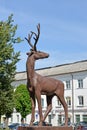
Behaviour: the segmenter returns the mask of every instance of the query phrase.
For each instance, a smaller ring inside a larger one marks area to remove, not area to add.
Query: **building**
[[[83,60],[85,61],[74,62],[74,63],[60,65],[58,66],[45,68],[36,70],[36,72],[42,75],[47,77],[51,77],[57,79],[58,79],[64,82],[65,88],[65,96],[64,94],[68,107],[68,120],[73,123],[81,121],[87,121],[87,60]],[[58,99],[55,96],[52,101],[53,106],[52,110],[49,114],[46,120],[47,121],[51,123],[55,126],[55,125],[59,125],[64,122],[64,110]],[[15,82],[14,80],[13,85],[16,89],[16,87],[21,84],[26,84],[26,72],[17,72],[15,76]],[[15,109],[12,116],[13,122],[18,122],[21,117],[19,113],[17,113]],[[46,100],[45,96],[42,96],[42,103],[43,113],[45,112],[46,108]],[[35,117],[37,121],[38,119],[38,113],[37,104],[36,106],[36,110]],[[29,123],[30,117],[30,115],[29,114],[26,118],[26,122]]]

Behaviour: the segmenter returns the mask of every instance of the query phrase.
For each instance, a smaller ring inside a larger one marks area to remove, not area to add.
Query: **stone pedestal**
[[[22,126],[18,127],[18,130],[73,130],[73,128],[72,127],[68,127],[60,126],[62,127],[56,126],[44,126],[40,127],[36,126],[30,127],[20,127]]]

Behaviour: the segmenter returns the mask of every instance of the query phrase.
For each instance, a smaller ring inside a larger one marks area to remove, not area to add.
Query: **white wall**
[[[57,79],[58,79],[64,82],[65,88],[64,94],[65,98],[68,96],[72,97],[71,98],[71,106],[68,107],[68,114],[70,118],[70,119],[72,123],[74,119],[74,122],[76,122],[75,115],[80,115],[80,119],[82,122],[83,118],[82,119],[83,115],[87,115],[87,110],[86,112],[87,108],[87,71],[83,71],[83,72],[74,73],[70,74],[67,74],[55,76],[49,76]],[[62,121],[63,124],[64,120],[64,111],[63,107],[58,106],[57,102],[57,98],[55,97],[54,96],[52,103],[53,106],[52,111],[48,114],[51,115],[52,115],[52,117],[51,121],[53,125],[58,125],[58,115],[61,115]],[[14,122],[12,123],[18,122],[18,115],[19,117],[19,122],[20,124],[21,116],[19,113],[14,112],[12,115],[12,119],[9,119],[9,122]],[[77,106],[79,105],[78,102],[78,96],[81,95],[84,97],[84,105],[82,106]],[[78,79],[83,79],[83,87],[82,89],[78,89]],[[44,101],[43,114],[45,111],[47,106],[46,101],[46,96],[42,96],[43,99],[44,97]],[[67,90],[66,87],[66,81],[69,80],[70,80],[71,88],[70,90]],[[36,120],[39,120],[38,109],[37,102],[36,105],[36,112],[35,116]],[[26,118],[26,123],[30,123],[30,119],[31,115],[28,115]],[[74,113],[72,113],[72,107],[74,107]],[[74,100],[73,103],[74,101],[74,106],[72,106],[72,100]],[[72,94],[72,86],[73,88],[73,96]],[[49,121],[47,116],[46,122],[47,121]],[[73,120],[73,116],[74,114],[74,118]]]

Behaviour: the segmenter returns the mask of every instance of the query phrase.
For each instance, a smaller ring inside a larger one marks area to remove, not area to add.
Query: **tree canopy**
[[[15,107],[18,113],[19,111],[21,115],[24,119],[30,112],[31,114],[31,102],[28,90],[27,89],[26,85],[21,84],[21,85],[18,86],[15,91]]]
[[[12,113],[14,105],[13,100],[13,88],[11,84],[14,79],[15,74],[16,70],[16,64],[19,60],[19,58],[20,52],[15,52],[14,47],[14,43],[20,43],[21,41],[20,37],[15,37],[17,28],[17,27],[18,26],[13,24],[14,20],[13,19],[13,15],[10,15],[6,21],[0,21],[0,116],[4,114],[7,116],[8,116]]]

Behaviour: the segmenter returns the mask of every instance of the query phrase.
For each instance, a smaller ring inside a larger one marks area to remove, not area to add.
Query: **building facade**
[[[81,121],[87,121],[87,60],[83,61],[81,61],[68,64],[61,65],[53,67],[45,68],[36,70],[36,72],[44,76],[54,78],[62,81],[64,84],[65,85],[64,96],[68,106],[68,118],[69,122],[74,123]],[[50,123],[55,126],[60,125],[63,123],[64,123],[65,118],[64,114],[64,110],[61,104],[57,98],[56,96],[55,96],[52,101],[52,106],[53,106],[52,110],[47,117],[46,121]],[[26,72],[17,72],[15,76],[15,80],[12,84],[15,88],[21,84],[26,84],[27,80]],[[18,114],[14,108],[14,111],[10,120],[10,122],[19,122],[20,124],[20,120],[21,116],[19,112]],[[43,113],[43,115],[46,110],[46,97],[42,95],[41,97]],[[35,118],[37,120],[39,120],[38,109],[38,107],[36,103],[36,107]],[[28,115],[25,120],[26,120],[26,123],[29,123],[31,115]]]

